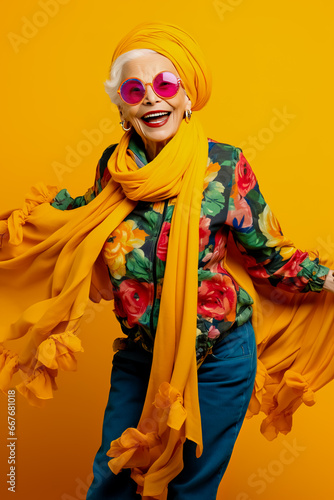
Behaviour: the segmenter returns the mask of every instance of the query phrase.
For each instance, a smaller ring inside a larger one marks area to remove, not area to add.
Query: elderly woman
[[[257,283],[267,283],[283,291],[276,296],[277,311],[261,321],[262,334],[257,334],[258,354],[269,353],[258,364],[259,379],[250,412],[271,407],[263,431],[271,439],[275,433],[288,431],[292,413],[303,400],[332,377],[331,370],[315,365],[304,371],[313,352],[309,347],[310,337],[314,351],[329,343],[333,314],[333,300],[328,300],[327,294],[314,294],[311,301],[286,298],[284,291],[309,292],[334,291],[332,271],[320,264],[316,255],[299,251],[282,235],[277,222],[261,194],[256,178],[240,149],[207,139],[192,111],[201,109],[210,97],[210,76],[200,49],[191,37],[175,26],[145,23],[131,32],[116,47],[106,90],[118,108],[124,134],[119,144],[108,147],[99,161],[94,185],[84,196],[73,199],[67,192],[41,186],[32,193],[22,210],[8,214],[0,227],[4,244],[2,269],[5,276],[22,276],[22,268],[28,283],[35,278],[29,299],[20,297],[27,309],[5,333],[10,340],[27,334],[29,341],[21,356],[3,348],[3,389],[18,369],[27,376],[17,389],[34,404],[51,396],[57,369],[73,369],[75,355],[81,348],[76,332],[89,296],[94,301],[114,298],[116,316],[126,337],[116,340],[109,399],[104,418],[102,443],[94,462],[94,478],[87,496],[88,500],[149,499],[207,500],[215,498],[252,395],[257,365],[257,349],[251,320],[253,300],[248,292],[249,284],[243,272],[232,269],[226,259],[228,232],[232,233],[249,273]],[[328,313],[317,332],[299,328],[288,348],[284,348],[291,321],[308,318],[312,309],[322,303],[321,314]],[[324,346],[318,363],[328,355]],[[16,309],[8,314],[18,318]]]

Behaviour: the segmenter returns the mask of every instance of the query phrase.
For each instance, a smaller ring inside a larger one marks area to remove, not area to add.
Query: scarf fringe
[[[11,386],[12,380],[15,373],[19,372],[24,380],[20,384],[16,385],[16,389],[25,397],[32,406],[43,407],[45,400],[53,398],[53,391],[58,389],[55,380],[58,373],[58,369],[65,371],[77,371],[77,366],[76,353],[85,351],[81,345],[81,341],[71,330],[63,333],[51,335],[39,345],[35,357],[32,361],[27,375],[26,369],[21,368],[18,354],[11,350],[5,348],[0,344],[0,390],[5,394]]]
[[[3,237],[0,240],[0,249],[2,246],[2,239],[5,235],[8,239],[9,245],[17,246],[21,244],[23,240],[23,229],[22,227],[26,222],[35,207],[43,203],[50,203],[54,198],[59,190],[56,186],[48,186],[43,183],[39,183],[32,187],[30,192],[26,196],[22,208],[11,211],[9,217],[5,220],[0,220],[0,236]]]
[[[262,362],[258,358],[258,368],[252,398],[250,402],[246,417],[249,418],[262,412],[266,416],[261,425],[261,433],[270,441],[276,438],[279,433],[286,434],[292,429],[292,415],[300,405],[313,406],[316,402],[315,390],[302,374],[291,370],[286,371],[280,382],[274,382]],[[53,398],[53,391],[58,389],[55,380],[56,376],[52,370],[76,371],[77,367],[76,353],[84,351],[79,338],[71,331],[60,334],[52,335],[40,345],[36,355],[39,362],[30,376],[15,388],[26,398],[31,405],[40,407],[44,406],[45,400]],[[155,407],[162,410],[157,419],[161,423],[166,422],[169,428],[180,430],[186,417],[186,412],[182,404],[182,397],[178,391],[166,382],[161,384],[154,403]],[[14,376],[19,370],[19,357],[17,353],[0,345],[0,390],[5,394],[10,387]],[[133,429],[127,429],[132,432],[112,442],[107,456],[114,457],[119,457],[128,450],[129,436],[134,440]],[[118,468],[120,463],[115,458],[108,463],[111,469],[116,475],[122,467]],[[157,440],[156,445],[160,443],[158,437],[162,431],[160,427],[159,432],[153,433],[147,438],[152,447],[152,435]],[[142,442],[142,436],[149,436],[140,432],[136,446]],[[278,399],[284,399],[285,404],[278,403]]]

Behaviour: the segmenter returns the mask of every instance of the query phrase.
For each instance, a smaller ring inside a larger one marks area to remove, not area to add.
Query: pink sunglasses
[[[146,95],[147,91],[147,85],[150,85],[157,96],[164,99],[169,99],[174,97],[177,93],[182,83],[181,79],[176,77],[172,72],[164,71],[157,74],[153,79],[152,83],[146,83],[138,78],[130,78],[122,82],[117,92],[125,103],[129,105],[136,105],[142,102]]]

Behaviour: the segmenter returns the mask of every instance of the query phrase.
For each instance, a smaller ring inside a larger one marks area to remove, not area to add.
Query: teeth
[[[153,118],[161,116],[164,116],[168,114],[168,112],[159,112],[161,113],[157,112],[159,113],[152,113],[144,116],[143,118],[145,119],[149,118]]]

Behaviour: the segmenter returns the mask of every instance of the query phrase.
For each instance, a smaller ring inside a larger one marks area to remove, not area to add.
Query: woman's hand
[[[323,287],[324,289],[334,293],[334,270],[330,270],[326,277],[325,282]]]

